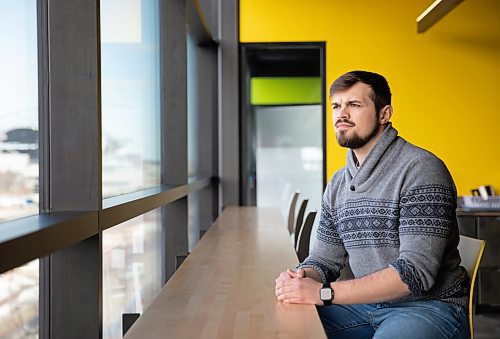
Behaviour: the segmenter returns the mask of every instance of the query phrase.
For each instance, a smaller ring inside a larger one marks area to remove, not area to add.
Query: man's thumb
[[[305,270],[303,269],[298,269],[297,272],[297,276],[301,278],[304,278],[305,276]]]
[[[294,271],[289,269],[287,270],[289,275],[294,278],[304,278],[305,276],[305,270],[301,269],[299,269],[296,271]]]

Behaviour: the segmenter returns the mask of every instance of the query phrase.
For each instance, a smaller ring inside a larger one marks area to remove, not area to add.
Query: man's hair
[[[391,105],[391,92],[387,80],[381,75],[376,73],[364,71],[356,70],[344,74],[335,80],[330,87],[330,97],[331,99],[335,92],[348,89],[357,83],[360,82],[370,86],[372,90],[372,94],[371,98],[374,102],[377,115],[378,115],[381,109],[387,105]]]

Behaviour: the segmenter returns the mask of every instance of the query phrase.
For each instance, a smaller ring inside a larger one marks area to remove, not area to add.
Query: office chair
[[[294,234],[294,240],[293,244],[295,249],[297,246],[298,239],[303,223],[303,221],[306,208],[308,203],[308,199],[304,199],[301,204],[297,217],[295,225]]]
[[[465,267],[469,275],[470,281],[470,289],[468,310],[469,312],[469,319],[470,331],[471,339],[475,338],[474,337],[473,324],[473,295],[475,284],[476,277],[479,265],[482,257],[486,242],[483,240],[460,235],[460,241],[458,247],[459,252],[461,257],[461,266]]]
[[[303,262],[309,254],[309,249],[310,237],[314,221],[317,211],[311,211],[307,216],[302,227],[299,235],[299,239],[296,247],[297,257],[298,255],[299,262]]]
[[[298,199],[299,193],[299,191],[296,191],[293,196],[291,201],[288,216],[288,228],[289,234],[292,234],[294,226],[295,220],[295,212],[296,204]]]

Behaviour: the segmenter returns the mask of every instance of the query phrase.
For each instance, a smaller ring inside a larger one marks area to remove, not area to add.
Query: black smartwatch
[[[324,306],[331,306],[334,298],[334,292],[330,285],[330,283],[324,283],[322,288],[320,290],[320,298],[323,302]]]

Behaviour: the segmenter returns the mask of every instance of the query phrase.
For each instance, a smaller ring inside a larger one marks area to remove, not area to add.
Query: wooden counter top
[[[125,339],[142,338],[326,338],[323,328],[314,306],[304,305],[286,305],[276,300],[274,292],[276,279],[279,273],[289,267],[294,267],[298,262],[286,228],[278,209],[249,207],[227,207],[161,291],[151,305],[127,332]]]

